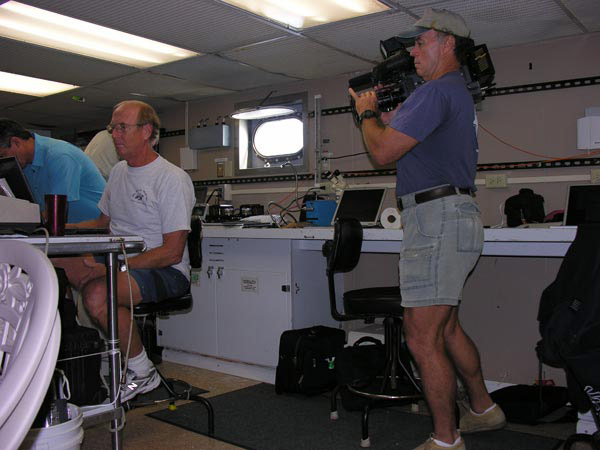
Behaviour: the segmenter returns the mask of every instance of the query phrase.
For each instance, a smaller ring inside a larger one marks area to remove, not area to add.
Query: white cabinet
[[[327,281],[325,275],[325,260],[319,251],[299,251],[295,240],[281,239],[205,238],[202,243],[203,253],[203,267],[199,271],[197,281],[192,283],[193,306],[190,312],[174,315],[158,321],[158,344],[169,350],[173,350],[227,362],[259,366],[273,370],[277,365],[279,341],[282,332],[288,329],[320,325],[339,326],[329,315]],[[210,368],[216,367],[199,363],[189,356],[178,361]],[[221,363],[216,370],[229,371]]]
[[[289,274],[282,272],[277,272],[231,269],[224,269],[221,281],[216,283],[217,312],[217,331],[218,355],[227,359],[268,366],[277,366],[279,337],[283,331],[291,328],[290,312]]]
[[[197,281],[192,284],[191,291],[193,298],[192,310],[188,312],[174,314],[165,319],[157,318],[157,341],[158,345],[196,353],[204,355],[217,356],[217,346],[216,298],[214,293],[206,296],[205,292],[214,292],[215,279],[203,269],[193,271],[193,278],[197,277]]]

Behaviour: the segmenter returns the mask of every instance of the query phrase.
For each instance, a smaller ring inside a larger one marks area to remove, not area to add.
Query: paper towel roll
[[[384,210],[381,215],[381,223],[383,228],[390,229],[401,229],[401,219],[400,214],[396,208],[391,207]]]

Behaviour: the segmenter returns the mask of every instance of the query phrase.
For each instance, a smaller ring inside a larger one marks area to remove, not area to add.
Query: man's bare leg
[[[460,377],[465,384],[469,396],[471,409],[476,412],[480,413],[492,406],[493,402],[488,392],[484,382],[478,350],[473,342],[463,330],[458,320],[458,308],[454,308],[451,313],[450,317],[444,330],[444,336],[448,352]]]
[[[444,340],[445,329],[454,307],[442,305],[435,306],[404,308],[404,330],[407,344],[414,358],[419,370],[425,396],[433,419],[434,437],[443,442],[451,444],[460,436],[456,428],[455,407],[456,385],[456,376],[454,367],[446,348]]]
[[[127,275],[119,273],[117,282],[118,298],[117,319],[118,317],[118,334],[121,351],[125,354],[129,340],[130,325],[133,327],[132,331],[130,348],[129,353],[130,358],[137,356],[141,352],[143,348],[140,336],[136,324],[131,322],[131,303]],[[85,307],[94,321],[99,326],[106,332],[107,330],[108,311],[106,277],[100,277],[89,282],[83,287],[82,291]],[[132,292],[132,298],[134,306],[141,302],[141,293],[137,284],[133,278],[131,278]]]

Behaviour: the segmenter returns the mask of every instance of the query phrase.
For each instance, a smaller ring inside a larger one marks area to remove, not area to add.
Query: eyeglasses
[[[126,133],[129,128],[134,127],[140,127],[146,124],[145,123],[131,124],[121,123],[117,123],[119,124],[111,124],[107,125],[106,130],[112,135],[113,131],[117,131],[121,133]]]

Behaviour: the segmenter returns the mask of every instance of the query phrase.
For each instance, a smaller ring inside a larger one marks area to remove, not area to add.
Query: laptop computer
[[[17,157],[6,157],[4,158],[0,158],[0,177],[2,189],[7,189],[7,191],[0,192],[1,195],[11,196],[10,194],[14,195],[14,197],[35,203],[35,200],[26,178],[16,158]]]
[[[372,227],[377,225],[379,220],[382,209],[385,196],[385,188],[362,188],[358,189],[348,189],[344,190],[333,216],[331,224],[334,225],[336,218],[354,218],[360,221],[362,227]]]
[[[572,185],[568,187],[567,198],[563,223],[564,226],[576,226],[582,224],[587,224],[600,223],[600,184],[588,184],[586,185]]]

